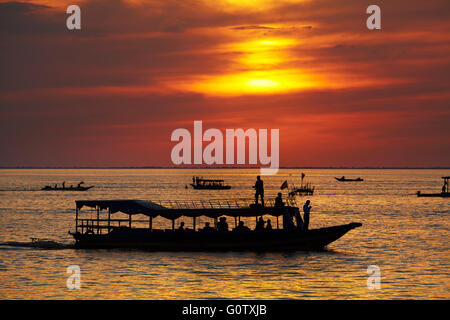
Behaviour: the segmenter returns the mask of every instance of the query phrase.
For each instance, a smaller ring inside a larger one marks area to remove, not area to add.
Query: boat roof
[[[443,179],[450,179],[450,176],[445,176],[443,177],[441,178]]]
[[[78,210],[84,207],[97,208],[101,210],[110,210],[111,213],[121,212],[128,215],[141,214],[151,217],[161,216],[168,219],[176,219],[182,216],[194,217],[205,216],[212,218],[216,218],[221,216],[242,217],[253,217],[265,215],[279,216],[285,213],[290,208],[294,208],[298,210],[293,204],[296,200],[291,200],[287,201],[286,206],[281,208],[272,206],[260,207],[250,207],[248,200],[239,199],[235,200],[177,200],[173,201],[167,200],[154,201],[140,200],[76,200],[76,206]]]
[[[218,179],[203,179],[199,178],[198,181],[214,182],[224,182],[224,180]]]

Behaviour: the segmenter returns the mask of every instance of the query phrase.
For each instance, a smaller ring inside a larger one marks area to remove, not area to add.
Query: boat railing
[[[255,199],[241,198],[235,199],[221,199],[199,200],[151,200],[152,202],[160,205],[168,209],[229,209],[244,208],[248,208],[255,203]],[[297,205],[294,197],[289,197],[284,199],[285,205],[294,207],[298,206]],[[270,199],[265,199],[264,204],[267,207],[273,207],[275,204],[275,198],[268,198]]]

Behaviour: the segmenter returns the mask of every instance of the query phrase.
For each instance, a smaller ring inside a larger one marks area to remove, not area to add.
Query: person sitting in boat
[[[181,231],[180,232],[184,231],[184,222],[181,222],[179,227],[178,227],[177,231]]]
[[[265,223],[262,217],[260,217],[256,224],[255,231],[260,230],[264,230],[264,227]]]
[[[220,231],[228,231],[228,223],[226,221],[226,217],[222,217],[219,220],[218,224],[217,222],[217,230]]]
[[[272,230],[271,220],[269,218],[267,221],[267,224],[265,228],[267,230]]]
[[[304,215],[304,221],[303,228],[304,230],[308,230],[309,226],[310,216],[310,212],[312,207],[310,205],[310,200],[307,200],[304,205],[303,207]]]
[[[283,217],[283,229],[286,230],[294,230],[295,228],[295,226],[293,222],[293,216],[291,211],[289,210],[284,210]]]
[[[279,192],[275,200],[275,205],[273,206],[278,207],[284,207],[284,203],[282,199],[282,194],[283,193]]]
[[[211,227],[209,222],[205,222],[205,225],[203,229],[201,229],[201,231],[208,232],[217,231],[212,227]]]
[[[239,222],[238,226],[233,229],[233,231],[242,232],[247,232],[251,230],[246,226],[245,226],[243,221],[239,221]]]
[[[77,187],[80,188],[81,188],[81,184],[85,184],[84,183],[82,180],[80,183],[78,183]]]
[[[304,226],[304,223],[299,211],[298,208],[292,210],[296,210],[295,211],[294,217],[295,215],[297,229],[302,230],[303,230]]]

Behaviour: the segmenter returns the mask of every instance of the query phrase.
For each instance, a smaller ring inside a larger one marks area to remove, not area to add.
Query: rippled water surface
[[[450,174],[447,170],[333,170],[323,169],[305,170],[306,180],[316,185],[316,194],[307,198],[312,201],[311,228],[362,221],[363,227],[351,231],[323,252],[256,253],[252,252],[197,253],[187,252],[174,253],[133,250],[76,250],[70,247],[74,243],[67,231],[74,229],[75,200],[88,199],[200,199],[253,198],[252,186],[259,170],[218,169],[212,170],[145,170],[0,170],[0,299],[205,299],[216,298],[261,299],[450,299],[449,226],[450,199],[415,197],[415,191],[440,192],[442,184],[441,176]],[[191,182],[193,174],[213,178],[222,178],[233,187],[230,191],[198,191],[184,188]],[[284,179],[298,184],[301,171],[284,169],[275,176],[264,177],[266,198],[276,194]],[[66,185],[75,185],[81,180],[96,187],[86,192],[51,192],[38,190],[43,186],[66,181]],[[71,265],[79,265],[81,270],[81,290],[70,290],[66,288],[67,268]],[[381,290],[367,289],[368,265],[378,265],[381,271]],[[366,181],[355,183],[340,183],[333,178],[342,176],[351,177],[363,177]],[[158,217],[154,222],[155,227],[170,227],[170,222]],[[254,219],[247,219],[247,225],[254,226]],[[39,238],[38,246],[32,243],[31,238]],[[297,197],[300,206],[307,197]],[[193,222],[186,220],[186,226]]]

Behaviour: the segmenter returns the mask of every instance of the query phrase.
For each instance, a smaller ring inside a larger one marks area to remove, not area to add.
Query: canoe
[[[351,179],[344,178],[343,180],[343,178],[339,178],[335,177],[336,180],[342,182],[356,182],[363,181],[365,180],[361,178]]]
[[[66,187],[64,188],[60,187],[56,187],[46,186],[41,189],[41,190],[46,191],[86,191],[94,187],[95,186],[83,187]]]
[[[417,194],[418,197],[441,197],[443,198],[450,197],[450,193],[448,192],[435,193],[425,194],[418,191]]]

